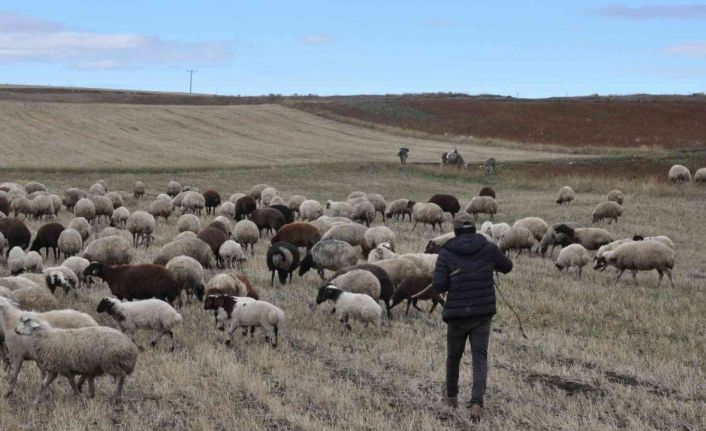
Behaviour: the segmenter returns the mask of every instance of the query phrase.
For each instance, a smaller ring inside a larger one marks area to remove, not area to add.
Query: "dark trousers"
[[[470,344],[471,349],[473,372],[473,382],[471,396],[471,403],[482,405],[486,387],[487,375],[487,355],[492,317],[457,319],[448,322],[447,342],[446,382],[447,394],[450,398],[458,396],[459,369],[467,338]]]

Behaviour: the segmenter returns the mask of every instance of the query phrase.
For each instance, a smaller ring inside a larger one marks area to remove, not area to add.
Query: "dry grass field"
[[[441,405],[445,357],[445,328],[438,311],[431,316],[413,311],[405,319],[402,306],[394,309],[394,318],[380,329],[365,329],[358,325],[348,334],[330,314],[330,303],[311,309],[320,281],[312,272],[279,290],[270,287],[264,257],[268,241],[263,239],[244,269],[266,300],[276,302],[288,316],[276,351],[265,345],[261,336],[226,349],[210,315],[194,302],[181,310],[186,320],[176,332],[177,350],[171,354],[164,345],[141,353],[135,373],[127,380],[122,404],[112,406],[106,400],[114,385],[108,377],[99,381],[96,399],[82,401],[72,397],[66,381],[57,380],[51,398],[34,409],[30,404],[39,386],[39,374],[34,364],[25,364],[14,397],[0,401],[0,429],[252,430],[439,430],[443,429],[516,430],[539,429],[566,430],[706,430],[705,365],[706,265],[704,261],[706,190],[695,186],[675,187],[662,183],[612,175],[534,177],[521,170],[501,169],[491,183],[498,193],[500,211],[496,220],[511,222],[525,216],[541,216],[551,224],[567,219],[589,225],[591,211],[610,189],[620,186],[627,194],[624,216],[616,225],[604,226],[618,238],[639,234],[671,236],[676,245],[675,289],[656,285],[657,273],[640,273],[636,287],[628,276],[615,286],[613,270],[599,273],[587,268],[580,283],[557,271],[551,260],[524,256],[515,259],[515,271],[501,278],[501,290],[523,318],[529,341],[520,337],[514,317],[500,298],[489,350],[490,370],[485,419],[480,425],[470,424],[466,410],[451,411]],[[107,181],[110,189],[130,194],[134,180],[145,181],[149,194],[142,200],[125,199],[130,209],[145,208],[172,178],[204,190],[212,186],[225,196],[263,181],[277,188],[285,198],[296,192],[319,200],[342,199],[354,189],[381,193],[390,201],[401,196],[421,201],[438,192],[455,193],[465,204],[485,182],[480,173],[389,163],[345,162],[287,166],[128,172],[76,172],[14,169],[0,171],[3,181],[40,180],[57,194],[71,186],[86,188],[99,178]],[[141,129],[189,116],[184,110],[163,108],[148,121],[136,107],[130,124],[139,124],[140,132],[124,134],[154,142],[161,133],[165,143],[177,138],[166,126],[157,132]],[[401,252],[421,251],[434,233],[406,223],[386,222],[398,234]],[[76,298],[58,293],[62,305],[92,313],[108,289],[80,290]],[[288,131],[299,137],[306,126],[293,128],[301,114],[264,106],[254,111],[250,122],[293,115],[293,123],[262,136]],[[155,247],[135,251],[136,262],[149,262],[152,254],[176,234],[176,216],[159,223]],[[95,136],[89,129],[75,141],[90,148],[89,141],[98,139],[89,163],[102,165],[114,159],[101,153],[112,138]],[[115,116],[115,137],[128,114],[110,112],[110,107],[95,106],[97,116],[85,119],[86,129]],[[570,207],[559,207],[553,202],[556,191],[564,183],[573,186],[579,197]],[[247,154],[220,154],[218,158],[244,159],[254,164],[271,163],[251,149]],[[461,376],[463,402],[470,391],[470,358],[465,358]],[[223,136],[236,130],[222,109],[210,119],[225,128]],[[14,159],[9,166],[50,162],[42,156],[41,162]],[[343,157],[339,151],[356,151],[339,147],[327,160]],[[55,116],[73,107],[50,108]],[[125,153],[125,164],[141,160]],[[71,216],[63,211],[59,221],[67,223]],[[197,128],[189,136],[208,136]],[[112,324],[111,319],[100,316],[100,323]],[[31,220],[33,232],[40,225]],[[180,154],[191,151],[182,145]],[[172,161],[173,154],[161,154]]]

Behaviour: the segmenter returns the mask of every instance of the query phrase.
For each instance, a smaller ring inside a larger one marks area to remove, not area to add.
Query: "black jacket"
[[[434,272],[433,283],[436,289],[441,293],[448,291],[445,307],[443,313],[443,320],[481,316],[493,316],[496,312],[496,303],[494,281],[494,270],[505,274],[511,271],[513,267],[512,261],[503,254],[497,246],[479,234],[465,234],[452,239],[445,244],[439,254]],[[460,269],[459,273],[451,275],[456,269]]]

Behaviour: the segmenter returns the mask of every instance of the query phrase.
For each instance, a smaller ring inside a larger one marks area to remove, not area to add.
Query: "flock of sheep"
[[[152,347],[166,334],[174,350],[174,329],[183,319],[174,307],[197,298],[215,317],[217,327],[228,332],[230,344],[238,329],[252,337],[257,327],[275,348],[286,313],[273,303],[261,300],[257,288],[242,270],[255,255],[255,244],[271,234],[264,259],[271,274],[270,284],[283,284],[314,269],[324,281],[316,294],[316,304],[332,301],[336,318],[350,331],[352,321],[379,326],[385,315],[392,319],[392,308],[406,300],[406,314],[422,300],[431,300],[432,310],[445,300],[426,287],[430,285],[438,251],[454,233],[441,234],[443,222],[465,217],[475,223],[483,214],[489,218],[478,231],[506,253],[524,251],[552,257],[556,247],[562,247],[554,263],[559,270],[574,271],[579,278],[583,268],[593,260],[595,269],[617,268],[616,283],[624,272],[657,270],[660,283],[665,272],[673,286],[671,271],[675,263],[674,244],[667,236],[617,238],[604,228],[588,227],[569,221],[551,225],[539,217],[525,217],[510,224],[492,222],[499,208],[493,188],[485,187],[462,208],[458,199],[450,194],[433,195],[426,203],[401,198],[390,202],[377,193],[354,192],[341,201],[319,202],[296,194],[285,200],[274,187],[259,183],[248,193],[233,193],[226,201],[214,189],[199,193],[172,180],[145,211],[130,211],[126,205],[127,194],[109,190],[105,182],[99,180],[86,191],[71,187],[60,196],[49,193],[42,183],[0,183],[0,250],[6,251],[8,276],[0,278],[0,334],[2,356],[9,370],[5,395],[11,396],[24,360],[36,361],[44,379],[36,400],[40,401],[57,375],[66,377],[74,392],[79,395],[86,380],[93,397],[95,378],[108,373],[118,382],[113,398],[120,398],[125,378],[134,371],[140,350],[133,336],[138,329],[153,330]],[[99,325],[92,316],[72,309],[58,310],[57,289],[65,295],[77,295],[77,287],[89,288],[104,281],[112,294],[96,303],[96,312],[111,316],[119,330]],[[417,253],[398,253],[396,233],[384,224],[391,218],[410,223],[413,233],[419,224],[441,232]],[[150,247],[161,218],[165,224],[176,218],[177,235],[153,254],[152,264],[132,264],[135,248]],[[614,189],[593,209],[592,223],[615,222],[623,215],[624,193]],[[560,189],[555,202],[569,206],[577,195],[569,186]],[[132,201],[145,200],[145,185],[139,181],[134,184]],[[54,220],[62,210],[74,215],[66,227]],[[668,174],[673,181],[684,181],[684,172],[675,165]],[[33,235],[25,219],[45,220]],[[696,172],[696,181],[704,181],[706,170]],[[382,224],[370,225],[380,217]]]

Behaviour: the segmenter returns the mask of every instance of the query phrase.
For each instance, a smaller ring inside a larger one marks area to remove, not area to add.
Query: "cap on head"
[[[468,220],[460,219],[456,219],[453,224],[454,231],[456,235],[467,234],[472,234],[476,232],[475,224]]]

